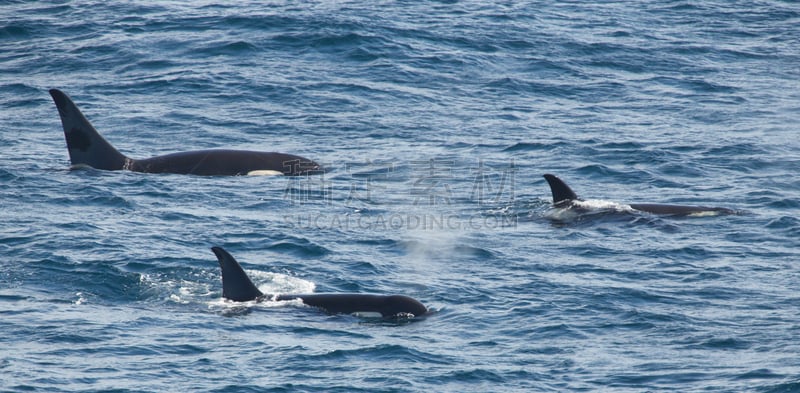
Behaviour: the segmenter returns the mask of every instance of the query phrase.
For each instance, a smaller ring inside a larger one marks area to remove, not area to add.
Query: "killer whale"
[[[183,152],[143,159],[132,159],[122,154],[100,135],[67,94],[52,88],[49,92],[59,112],[71,161],[73,167],[87,166],[103,170],[128,170],[136,172],[186,174],[209,176],[220,175],[281,175],[294,176],[321,173],[323,168],[313,161],[299,156],[283,153],[217,149]]]
[[[264,295],[254,284],[233,256],[221,247],[216,246],[211,248],[218,260],[221,270],[223,289],[223,297],[236,302],[268,300],[277,301],[300,300],[306,305],[319,308],[331,314],[353,314],[365,316],[379,315],[383,318],[414,316],[420,316],[425,314],[429,311],[422,303],[410,297],[401,295],[385,295],[350,293],[325,293]]]
[[[692,206],[682,205],[645,203],[634,203],[626,205],[634,210],[660,215],[672,215],[681,216],[711,214],[736,214],[734,210],[722,207]],[[553,206],[561,208],[566,208],[575,206],[575,201],[582,201],[572,189],[562,180],[556,176],[551,174],[544,174],[543,176],[550,186],[553,200]]]

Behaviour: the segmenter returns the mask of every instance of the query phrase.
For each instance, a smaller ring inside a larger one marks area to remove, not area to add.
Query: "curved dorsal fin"
[[[211,248],[217,257],[221,268],[223,288],[223,297],[235,301],[252,301],[264,294],[255,286],[234,257],[221,247],[213,247]]]
[[[97,169],[106,170],[118,170],[123,169],[129,159],[118,151],[99,134],[74,103],[65,93],[57,89],[51,89],[49,91],[59,112],[72,165],[87,165]]]
[[[560,179],[556,176],[551,174],[545,174],[542,176],[546,179],[550,186],[553,198],[553,204],[558,205],[562,203],[574,200],[579,200],[579,199],[575,192]]]

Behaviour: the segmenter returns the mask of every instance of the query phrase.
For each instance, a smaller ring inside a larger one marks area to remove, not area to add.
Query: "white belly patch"
[[[351,315],[358,317],[365,318],[381,318],[382,316],[383,315],[379,312],[363,311],[359,311],[351,313]]]
[[[254,170],[247,173],[248,176],[272,176],[283,175],[283,172],[278,171],[274,170]]]

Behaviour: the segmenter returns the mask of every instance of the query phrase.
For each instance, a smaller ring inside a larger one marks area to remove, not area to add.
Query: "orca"
[[[728,214],[736,214],[736,210],[720,207],[694,206],[665,204],[643,203],[633,203],[626,205],[634,210],[659,215],[694,216]],[[577,195],[566,183],[556,176],[551,174],[544,174],[543,176],[550,186],[553,199],[553,205],[558,208],[563,208],[580,207],[579,202],[583,201]]]
[[[323,171],[320,165],[306,158],[284,153],[215,149],[175,153],[146,159],[132,159],[122,154],[100,135],[67,94],[57,89],[50,89],[50,93],[58,110],[62,123],[72,166],[76,167],[87,166],[102,170],[129,170],[135,172],[185,174],[208,176],[223,175],[280,175],[295,176],[319,173]]]
[[[306,305],[318,308],[332,314],[350,314],[367,317],[374,316],[379,316],[383,318],[416,317],[427,314],[428,310],[422,303],[410,297],[401,295],[385,295],[350,293],[277,294],[273,295],[265,295],[256,287],[233,256],[221,247],[211,247],[217,257],[221,270],[223,289],[223,297],[236,302],[255,301],[286,301],[299,299]]]

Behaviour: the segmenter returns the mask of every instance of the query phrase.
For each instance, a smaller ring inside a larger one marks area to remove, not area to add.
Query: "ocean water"
[[[349,2],[5,1],[0,7],[0,391],[148,391],[251,392],[274,391],[411,392],[438,391],[800,392],[800,132],[800,8],[794,1],[524,2],[433,1]],[[229,148],[294,153],[324,163],[329,172],[313,177],[208,177],[71,169],[58,114],[46,90],[57,87],[71,96],[98,130],[123,153],[140,158],[194,149]],[[219,270],[210,246],[228,248],[264,291],[397,293],[414,296],[434,311],[414,320],[380,321],[326,313],[294,303],[235,304],[222,300]],[[544,173],[557,174],[584,198],[616,204],[655,202],[729,207],[738,214],[701,217],[665,217],[635,212],[565,215],[553,210]]]

